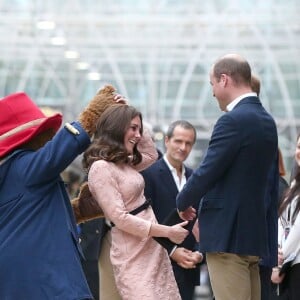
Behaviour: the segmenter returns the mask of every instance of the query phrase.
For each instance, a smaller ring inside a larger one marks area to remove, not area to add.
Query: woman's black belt
[[[151,204],[151,199],[149,198],[150,199],[146,199],[146,200],[143,204],[129,212],[130,214],[135,215],[144,210],[148,208]],[[113,227],[116,225],[112,222],[110,222],[111,227]]]

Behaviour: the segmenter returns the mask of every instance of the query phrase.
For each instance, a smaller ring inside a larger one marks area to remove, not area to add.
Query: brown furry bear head
[[[107,85],[100,89],[94,97],[90,102],[85,110],[81,113],[79,117],[79,121],[83,127],[90,136],[92,136],[95,131],[96,127],[96,122],[97,120],[106,109],[110,106],[114,104],[117,104],[114,99],[116,95],[116,90],[113,86],[109,85]]]

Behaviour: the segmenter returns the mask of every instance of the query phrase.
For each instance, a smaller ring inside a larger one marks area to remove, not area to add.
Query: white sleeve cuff
[[[175,245],[171,251],[169,255],[169,257],[171,257],[177,248],[177,245]]]

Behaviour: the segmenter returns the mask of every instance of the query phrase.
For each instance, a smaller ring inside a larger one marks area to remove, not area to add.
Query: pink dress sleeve
[[[93,163],[90,169],[88,178],[89,188],[92,194],[103,210],[106,218],[113,222],[117,227],[124,231],[142,238],[148,237],[151,225],[151,222],[137,216],[129,214],[129,213],[125,205],[126,201],[119,190],[118,173],[118,168],[120,168],[112,163],[100,160]],[[127,189],[131,189],[135,187],[129,185]],[[126,195],[126,191],[121,192]]]
[[[135,166],[132,167],[139,172],[145,169],[155,162],[157,160],[158,156],[157,150],[155,144],[152,139],[149,130],[146,128],[144,128],[143,136],[138,144],[138,149],[141,154],[142,154],[142,162]]]

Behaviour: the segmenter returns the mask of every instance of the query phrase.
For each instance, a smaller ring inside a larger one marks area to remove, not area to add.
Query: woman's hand
[[[124,104],[128,104],[128,100],[122,95],[120,94],[116,94],[114,98],[114,101],[117,103]]]
[[[177,244],[179,244],[183,242],[187,235],[188,235],[189,231],[183,228],[183,227],[187,225],[188,223],[189,222],[185,221],[181,223],[179,223],[170,227],[168,237],[171,241]]]
[[[284,278],[285,274],[279,275],[280,269],[279,267],[274,267],[272,270],[271,280],[274,284],[278,284],[282,282]]]
[[[283,253],[281,249],[282,248],[278,248],[278,265],[281,266],[283,264],[284,260]]]

